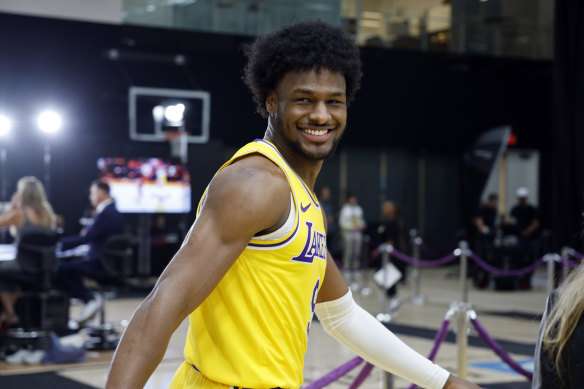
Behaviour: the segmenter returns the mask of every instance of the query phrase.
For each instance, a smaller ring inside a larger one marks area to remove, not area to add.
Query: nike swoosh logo
[[[301,210],[304,214],[306,212],[311,205],[311,203],[309,203],[305,208],[302,204],[301,202]]]

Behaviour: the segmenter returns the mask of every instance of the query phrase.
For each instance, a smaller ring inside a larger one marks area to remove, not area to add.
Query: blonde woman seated
[[[17,190],[14,194],[9,208],[0,215],[0,228],[10,228],[14,232],[15,242],[17,244],[21,235],[29,230],[40,231],[44,230],[54,231],[56,227],[56,216],[47,200],[43,185],[36,177],[28,176],[20,179],[17,184]],[[18,281],[14,280],[14,276],[22,271],[16,260],[8,261],[0,261],[0,300],[3,309],[0,315],[0,324],[4,327],[11,327],[19,322],[14,308],[20,294],[20,286]]]

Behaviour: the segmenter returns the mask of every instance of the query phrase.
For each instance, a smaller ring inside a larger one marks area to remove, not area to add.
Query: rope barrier
[[[450,323],[449,319],[444,318],[441,326],[435,337],[433,346],[431,351],[428,357],[429,360],[433,362],[440,347],[444,340],[446,336],[448,331],[448,327]],[[415,384],[411,384],[407,389],[414,389],[418,386]]]
[[[442,258],[435,260],[422,260],[410,257],[405,254],[400,252],[393,248],[389,248],[392,246],[388,246],[389,251],[392,255],[401,260],[405,262],[413,265],[417,265],[419,267],[435,267],[443,265],[452,261],[458,257],[454,252]]]
[[[510,270],[508,269],[499,269],[494,267],[490,265],[475,254],[471,251],[469,257],[474,261],[482,268],[496,275],[503,276],[520,276],[534,271],[538,267],[542,265],[545,261],[544,257],[541,258],[533,264],[521,269]]]
[[[575,268],[579,266],[581,262],[577,262],[571,261],[568,259],[564,257],[560,257],[560,260],[563,265],[571,268]]]
[[[426,254],[433,256],[437,256],[441,253],[445,253],[453,250],[454,247],[456,247],[458,242],[463,239],[466,234],[465,232],[457,231],[447,242],[443,247],[436,249],[429,246],[424,242],[422,238],[417,235],[417,231],[414,229],[410,231],[410,238],[408,241],[408,246],[416,245],[420,247]]]
[[[360,372],[353,382],[349,387],[349,389],[357,389],[365,380],[369,375],[375,366],[371,364],[367,362],[366,361],[365,365]]]
[[[583,261],[584,259],[584,254],[580,253],[576,251],[574,251],[573,254],[574,257],[581,261]]]
[[[469,257],[485,270],[499,276],[520,276],[532,272],[548,260],[548,256],[553,255],[554,254],[547,254],[532,264],[522,269],[503,269],[497,268],[489,264],[473,252],[469,250]],[[431,260],[422,260],[411,257],[403,253],[388,245],[387,249],[393,256],[402,261],[420,267],[437,267],[450,262],[457,258],[461,253],[460,249],[457,249],[452,253],[442,258]],[[578,262],[570,261],[562,257],[559,257],[564,265],[574,268],[581,264]]]
[[[507,354],[502,348],[487,332],[477,319],[475,314],[474,317],[470,317],[471,322],[477,331],[482,340],[506,363],[514,370],[518,373],[526,377],[527,379],[532,380],[534,374],[524,369]]]
[[[363,362],[363,359],[360,357],[356,357],[351,360],[340,366],[334,369],[320,378],[307,385],[305,389],[319,389],[337,380],[355,368]]]
[[[532,264],[522,269],[499,269],[489,264],[463,245],[445,257],[434,260],[422,260],[410,257],[389,245],[381,245],[379,251],[384,251],[405,262],[420,267],[435,267],[443,265],[452,261],[463,254],[465,254],[485,270],[500,276],[520,276],[531,272],[546,262],[556,261],[561,262],[564,266],[574,268],[580,265],[580,262],[574,262],[558,254],[547,254]],[[467,310],[465,316],[474,327],[482,340],[489,347],[511,368],[518,373],[524,376],[530,381],[533,377],[533,373],[526,370],[510,357],[481,324],[476,317],[476,313],[472,310]],[[322,377],[307,385],[305,389],[319,389],[337,380],[355,368],[363,362],[363,358],[355,357],[355,358],[336,368]],[[451,318],[454,312],[452,307],[446,315],[435,337],[433,346],[428,357],[429,361],[434,361],[439,349],[447,334]],[[356,389],[364,382],[374,368],[372,364],[367,362],[348,389]],[[570,248],[569,254],[580,261],[584,261],[584,255]],[[423,243],[421,238],[417,237],[418,241],[414,243],[420,248]],[[412,383],[407,389],[414,389],[418,386]]]

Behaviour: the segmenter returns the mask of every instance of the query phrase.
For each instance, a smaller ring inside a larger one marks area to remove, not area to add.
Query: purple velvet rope
[[[561,263],[565,266],[567,266],[573,269],[579,266],[580,264],[579,262],[575,262],[571,261],[570,260],[563,257],[561,257]]]
[[[442,323],[441,327],[437,333],[435,338],[433,347],[428,357],[429,360],[433,362],[439,349],[447,334],[449,324],[449,320],[444,319]],[[415,384],[411,384],[407,389],[414,389],[418,386]]]
[[[580,253],[576,251],[573,251],[571,255],[580,261],[584,260],[584,254]]]
[[[470,320],[473,325],[477,331],[482,340],[506,363],[514,370],[518,373],[524,376],[530,380],[533,378],[533,373],[528,371],[524,369],[508,355],[494,339],[488,334],[484,328],[476,318],[475,319],[471,318]]]
[[[375,366],[371,364],[367,362],[366,361],[365,365],[360,372],[353,382],[349,387],[349,389],[357,389],[365,380],[369,375]]]
[[[449,252],[447,251],[452,251],[452,248],[457,246],[457,241],[459,241],[463,234],[457,232],[442,248],[438,249],[434,249],[429,246],[422,240],[419,246],[423,251],[432,256],[436,256],[440,253]],[[415,245],[414,240],[415,242],[416,237],[412,237],[409,241],[410,245]]]
[[[422,250],[428,254],[428,255],[435,256],[437,255],[437,251],[433,249],[426,244],[422,241],[419,246]]]
[[[492,266],[487,263],[475,254],[476,253],[470,252],[470,258],[476,262],[479,266],[485,270],[500,276],[518,276],[526,274],[534,271],[534,270],[546,261],[542,258],[532,264],[522,269],[510,270],[499,269]]]
[[[454,260],[457,256],[452,253],[442,258],[435,260],[421,260],[410,257],[402,253],[397,250],[393,249],[390,254],[401,260],[410,264],[415,265],[419,267],[436,267],[445,264]]]
[[[323,387],[335,381],[355,368],[364,361],[359,357],[355,357],[355,358],[336,368],[320,378],[307,385],[304,389],[318,389]]]

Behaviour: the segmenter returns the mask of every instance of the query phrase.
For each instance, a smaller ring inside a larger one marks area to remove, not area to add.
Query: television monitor
[[[166,159],[158,158],[121,158],[110,157],[98,159],[99,178],[109,184],[111,196],[115,199],[118,211],[125,213],[187,213],[191,211],[191,195],[190,176],[186,166]]]

